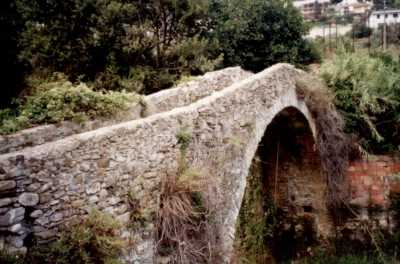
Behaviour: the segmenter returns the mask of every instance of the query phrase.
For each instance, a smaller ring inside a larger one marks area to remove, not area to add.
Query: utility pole
[[[337,50],[338,44],[338,25],[336,20],[335,23],[335,29],[336,27],[335,32],[335,47]]]
[[[329,44],[328,48],[329,46],[329,51],[331,51],[331,22],[329,19],[329,29],[328,34],[329,32],[328,38],[329,42],[328,46]]]
[[[387,16],[386,9],[386,0],[384,0],[384,17],[383,34],[383,49],[386,50],[387,48],[387,33],[386,16]]]
[[[371,31],[368,37],[368,52],[370,55],[371,51],[371,37],[372,33]],[[367,18],[367,26],[369,30],[370,28],[370,17],[371,13],[370,11],[366,14],[368,15]]]

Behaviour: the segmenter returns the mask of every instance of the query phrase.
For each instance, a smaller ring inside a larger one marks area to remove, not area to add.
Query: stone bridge
[[[258,74],[251,74],[238,68],[230,68],[207,74],[183,85],[145,97],[141,103],[113,120],[93,121],[82,126],[66,122],[58,126],[52,125],[34,128],[0,139],[0,209],[0,244],[12,250],[26,251],[33,239],[44,242],[52,239],[63,225],[76,216],[84,215],[93,208],[112,214],[128,227],[130,212],[126,197],[131,192],[142,211],[149,215],[156,213],[159,206],[160,183],[164,177],[178,173],[180,156],[178,135],[183,132],[190,136],[186,157],[189,166],[216,182],[218,189],[219,200],[217,220],[221,244],[227,252],[231,251],[235,233],[235,225],[246,185],[246,181],[252,162],[260,161],[264,164],[259,172],[268,175],[268,182],[279,207],[296,212],[313,212],[318,218],[317,226],[323,234],[330,232],[331,222],[325,204],[326,186],[321,174],[319,157],[314,148],[315,124],[304,102],[296,93],[296,77],[304,73],[287,64],[277,64]],[[154,251],[153,224],[150,222],[141,229],[133,232],[126,228],[121,236],[134,242],[132,247],[126,250],[125,258],[127,263],[153,263]]]

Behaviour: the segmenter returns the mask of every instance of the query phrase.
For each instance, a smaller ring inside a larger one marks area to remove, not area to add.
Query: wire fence
[[[360,49],[365,50],[372,51],[392,49],[400,49],[400,23],[394,24],[382,24],[375,28],[370,27],[368,18],[353,22],[353,23],[345,26],[327,22],[319,24],[319,34],[313,37],[323,51],[324,52],[330,52],[334,51],[339,47],[344,47],[349,48],[355,51]]]

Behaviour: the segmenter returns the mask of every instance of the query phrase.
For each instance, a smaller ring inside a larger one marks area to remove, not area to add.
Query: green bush
[[[47,246],[41,246],[31,249],[25,261],[30,264],[40,264],[44,263],[61,264],[114,264],[121,263],[118,258],[124,246],[124,242],[120,238],[119,230],[121,227],[120,223],[114,219],[111,215],[106,214],[93,210],[86,219],[77,222],[63,232],[59,240]]]
[[[341,111],[345,118],[346,124],[346,132],[354,134],[358,137],[361,144],[368,152],[379,153],[398,151],[400,140],[398,133],[400,126],[400,66],[399,61],[394,59],[387,54],[377,54],[371,55],[361,52],[351,53],[339,48],[336,55],[331,59],[324,62],[321,67],[321,73],[328,86],[335,92],[335,105]]]
[[[396,263],[392,258],[386,257],[383,259],[375,254],[369,255],[355,255],[357,254],[339,256],[334,254],[324,253],[323,252],[313,257],[311,257],[300,262],[300,263],[305,264],[375,264],[392,263]]]
[[[365,38],[369,37],[372,33],[372,29],[364,24],[365,23],[357,23],[353,25],[352,30],[350,34],[356,38]]]
[[[0,263],[3,264],[24,264],[24,258],[21,256],[14,254],[11,253],[3,249],[1,250],[0,251]]]
[[[13,115],[12,111],[8,109],[0,110],[0,117],[1,124],[0,129],[0,133],[5,134],[14,132],[22,129],[41,124],[54,123],[69,120],[80,122],[99,117],[107,117],[127,108],[132,103],[139,101],[139,95],[132,93],[109,91],[108,92],[94,91],[89,87],[82,83],[76,86],[65,80],[42,84],[38,90],[33,95],[27,96],[26,101],[19,105],[17,113]]]

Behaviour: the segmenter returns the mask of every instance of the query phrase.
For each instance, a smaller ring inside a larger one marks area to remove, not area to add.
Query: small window
[[[388,18],[388,14],[385,14],[385,18]]]
[[[378,14],[376,15],[377,19],[380,19],[380,15]]]
[[[397,18],[398,17],[398,13],[394,13],[393,16],[393,17]]]

